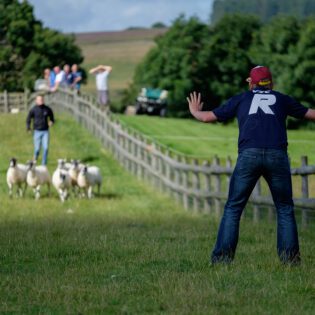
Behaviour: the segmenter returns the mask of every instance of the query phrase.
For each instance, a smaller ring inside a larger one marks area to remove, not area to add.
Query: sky
[[[33,5],[36,18],[42,21],[45,26],[67,33],[120,30],[130,27],[149,27],[156,22],[162,22],[168,26],[183,12],[186,17],[195,16],[199,17],[202,21],[207,22],[211,14],[213,0],[28,0]]]

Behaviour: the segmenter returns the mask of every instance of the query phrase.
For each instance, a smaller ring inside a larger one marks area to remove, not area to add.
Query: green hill
[[[215,0],[213,5],[213,9],[211,18],[211,22],[215,23],[221,19],[225,14],[238,13],[251,14],[259,16],[261,20],[265,22],[269,20],[274,16],[279,14],[283,14],[297,17],[298,18],[304,18],[313,14],[315,14],[315,0]]]

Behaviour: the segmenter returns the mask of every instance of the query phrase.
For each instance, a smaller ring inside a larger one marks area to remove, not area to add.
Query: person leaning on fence
[[[80,91],[82,78],[82,73],[83,72],[79,71],[78,66],[77,64],[73,64],[71,68],[72,78],[72,82],[71,87],[75,89],[78,93],[79,95]]]
[[[250,75],[247,81],[249,85],[249,91],[237,95],[228,100],[224,105],[212,111],[202,111],[201,95],[193,91],[187,99],[191,114],[197,119],[203,122],[223,122],[236,116],[238,120],[239,130],[238,149],[239,153],[236,165],[231,178],[228,197],[219,229],[216,243],[210,259],[213,264],[222,262],[230,263],[234,257],[238,241],[240,216],[256,183],[261,176],[265,178],[270,189],[277,212],[277,252],[282,263],[295,264],[300,262],[300,254],[297,229],[292,198],[292,186],[290,168],[287,151],[286,117],[290,116],[302,119],[315,120],[315,110],[306,108],[290,97],[273,90],[272,75],[268,67],[258,66],[250,70]]]
[[[65,73],[59,66],[55,66],[54,68],[55,78],[54,85],[51,89],[52,92],[56,92],[57,91],[59,87],[66,87],[66,78]]]
[[[44,104],[44,98],[41,94],[36,97],[35,105],[30,110],[27,117],[26,123],[28,132],[31,132],[31,123],[33,119],[33,126],[34,134],[33,132],[34,148],[34,159],[36,162],[39,156],[41,147],[43,148],[42,165],[47,165],[48,154],[49,142],[49,128],[53,125],[55,121],[53,112],[50,107],[49,107]]]
[[[108,80],[108,76],[112,70],[112,66],[100,65],[94,68],[92,68],[88,73],[95,74],[96,78],[96,85],[97,91],[98,97],[97,95],[98,102],[104,109],[106,108],[109,102]]]

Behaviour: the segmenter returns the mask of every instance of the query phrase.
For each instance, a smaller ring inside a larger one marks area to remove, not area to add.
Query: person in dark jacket
[[[273,200],[277,210],[277,249],[280,260],[284,263],[293,264],[300,262],[300,255],[297,228],[294,212],[294,206],[292,198],[292,188],[290,168],[287,152],[287,145],[286,118],[290,116],[301,119],[315,120],[315,110],[307,108],[288,96],[273,90],[272,76],[268,67],[258,66],[250,70],[250,75],[247,81],[249,85],[249,90],[231,98],[222,106],[210,111],[202,111],[201,95],[194,92],[187,99],[191,113],[196,119],[205,122],[225,121],[237,116],[239,128],[239,136],[238,147],[239,155],[230,183],[228,199],[225,205],[224,212],[219,229],[216,243],[211,256],[211,263],[229,263],[233,260],[238,242],[240,216],[258,180],[262,176],[266,179],[272,194]]]
[[[47,165],[48,152],[49,142],[49,129],[54,123],[54,115],[52,109],[44,104],[44,98],[42,95],[38,95],[35,100],[36,105],[32,107],[28,114],[26,122],[27,129],[30,133],[31,129],[31,123],[33,119],[33,126],[34,134],[33,132],[34,146],[34,159],[36,162],[39,156],[41,147],[43,148],[42,165]]]

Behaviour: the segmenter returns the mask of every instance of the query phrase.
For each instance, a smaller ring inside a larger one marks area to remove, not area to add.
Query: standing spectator
[[[93,68],[88,72],[96,75],[96,80],[97,94],[98,94],[97,98],[99,103],[103,108],[104,110],[109,102],[108,77],[111,71],[112,71],[112,67],[111,66],[101,65],[96,66],[98,67]]]
[[[71,87],[74,88],[79,94],[80,90],[82,78],[82,74],[81,71],[78,70],[78,68],[77,64],[73,64],[71,68],[72,74],[72,78],[73,78]]]
[[[59,66],[55,66],[54,68],[55,76],[56,74],[54,85],[52,89],[50,90],[53,92],[58,91],[56,90],[60,87],[65,87],[66,83],[65,85],[66,80],[65,77],[65,72],[62,70],[61,70]]]
[[[45,80],[48,87],[50,87],[50,82],[51,84],[50,79],[50,70],[49,68],[45,68],[44,71],[44,80]]]
[[[48,152],[49,142],[49,127],[54,124],[54,116],[53,112],[50,107],[46,106],[44,103],[44,98],[41,94],[36,97],[35,105],[31,109],[28,114],[26,122],[28,132],[31,132],[31,122],[33,119],[33,126],[34,134],[33,132],[34,148],[34,160],[37,161],[40,153],[41,147],[43,148],[42,165],[47,165]]]
[[[315,120],[315,110],[308,109],[290,97],[273,90],[272,76],[270,71],[267,67],[257,66],[250,71],[250,77],[246,80],[249,84],[249,91],[242,93],[231,98],[222,106],[211,111],[202,111],[201,95],[194,92],[187,98],[191,114],[198,120],[205,122],[225,121],[234,117],[238,118],[239,132],[239,139],[238,143],[239,155],[230,183],[228,199],[225,205],[224,212],[219,229],[216,243],[211,256],[212,263],[229,263],[233,260],[238,242],[240,218],[244,208],[259,178],[263,176],[266,180],[270,189],[277,212],[277,252],[282,263],[295,264],[300,262],[300,254],[297,227],[294,212],[294,206],[292,198],[292,186],[290,168],[287,152],[287,143],[286,120],[287,116],[303,119]]]
[[[70,66],[67,64],[65,64],[63,68],[64,74],[64,82],[66,87],[71,87],[73,82],[73,75],[71,71]]]
[[[53,87],[55,83],[55,72],[48,68],[45,68],[44,71],[44,78],[46,81],[49,88],[49,89],[53,88]]]

